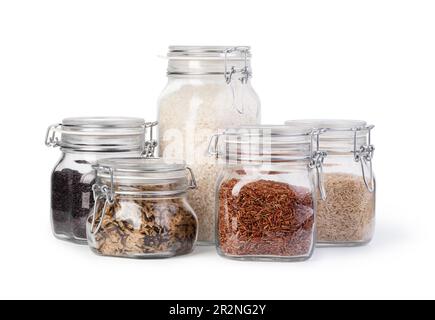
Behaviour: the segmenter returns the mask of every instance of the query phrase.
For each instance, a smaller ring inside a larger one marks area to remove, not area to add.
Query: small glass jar
[[[234,127],[244,125],[255,125],[260,123],[260,101],[251,84],[251,55],[249,47],[217,47],[177,46],[169,48],[168,61],[168,82],[159,100],[159,124],[160,156],[167,159],[183,159],[191,166],[197,176],[198,184],[198,189],[189,195],[189,200],[199,217],[199,244],[204,245],[213,245],[215,241],[214,224],[215,203],[214,198],[215,183],[218,173],[218,168],[216,160],[207,156],[207,146],[211,136],[217,133],[220,128]]]
[[[285,123],[291,127],[321,128],[325,131],[320,140],[320,148],[328,153],[324,166],[324,183],[327,197],[326,201],[318,201],[317,224],[317,237],[319,245],[334,246],[355,246],[367,244],[373,238],[375,226],[376,183],[373,168],[373,159],[374,147],[371,142],[371,132],[374,126],[370,126],[364,121],[342,120],[302,120],[298,121],[289,121]]]
[[[98,160],[113,157],[131,157],[144,155],[149,156],[153,154],[156,142],[152,137],[152,127],[157,123],[146,123],[143,119],[131,118],[110,118],[101,117],[97,118],[72,118],[64,119],[62,123],[49,127],[46,138],[46,145],[52,147],[60,147],[63,154],[53,170],[51,181],[51,214],[52,228],[56,238],[80,244],[86,244],[86,221],[94,202],[92,188],[96,178],[92,167]],[[150,141],[145,137],[150,135]]]
[[[210,153],[219,156],[222,168],[217,184],[217,248],[220,255],[233,259],[250,260],[304,261],[311,257],[315,243],[316,225],[315,221],[316,203],[315,198],[317,188],[321,190],[322,165],[325,154],[317,149],[316,142],[320,133],[309,130],[293,130],[286,127],[261,126],[228,129],[213,139],[210,145]]]
[[[196,188],[196,182],[192,170],[186,166],[184,162],[166,162],[160,159],[130,158],[132,159],[111,159],[99,161],[96,166],[97,180],[94,186],[94,196],[96,200],[93,213],[88,220],[88,241],[91,248],[97,255],[130,258],[167,258],[187,254],[193,251],[197,237],[197,218],[187,199],[187,192]]]

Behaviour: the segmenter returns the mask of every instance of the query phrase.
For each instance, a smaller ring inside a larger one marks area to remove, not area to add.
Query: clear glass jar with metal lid
[[[217,214],[217,246],[219,254],[232,259],[247,260],[303,261],[311,257],[315,243],[316,226],[315,219],[317,189],[323,196],[322,179],[322,170],[325,153],[318,148],[319,131],[291,129],[284,126],[262,126],[228,129],[213,138],[210,144],[209,152],[219,158],[222,168],[217,184]]]
[[[117,118],[95,117],[93,118],[72,118],[64,119],[62,123],[50,126],[47,132],[45,144],[51,147],[60,147],[62,154],[52,173],[51,194],[51,214],[52,228],[55,236],[60,239],[86,245],[86,221],[94,202],[92,191],[92,186],[95,181],[95,175],[92,166],[100,159],[115,157],[152,156],[157,142],[153,139],[152,128],[157,123],[146,123],[143,119],[133,118]]]
[[[96,201],[92,215],[88,218],[88,242],[93,251],[99,255],[130,258],[167,258],[190,253],[193,249],[197,238],[197,219],[193,210],[187,201],[187,192],[196,188],[196,183],[192,170],[182,162],[170,162],[159,159],[132,158],[130,159],[111,159],[99,161],[95,167],[97,172],[97,181],[93,188]]]
[[[260,101],[251,84],[251,52],[249,47],[215,47],[179,46],[169,48],[168,61],[168,83],[159,100],[159,114],[160,156],[169,159],[183,159],[191,165],[196,174],[198,182],[198,189],[190,194],[189,199],[199,218],[199,243],[204,245],[213,244],[215,240],[214,225],[214,217],[215,205],[213,193],[218,172],[216,161],[207,156],[207,145],[211,136],[217,133],[219,128],[233,127],[243,125],[254,125],[260,123]]]
[[[319,245],[336,246],[351,246],[362,245],[370,242],[374,234],[375,224],[376,186],[373,168],[373,159],[374,147],[371,141],[371,132],[374,126],[368,125],[366,121],[343,120],[301,120],[285,122],[292,127],[321,128],[325,131],[320,140],[320,147],[329,154],[324,164],[325,176],[325,185],[327,200],[318,202],[317,224],[318,228],[318,241]]]

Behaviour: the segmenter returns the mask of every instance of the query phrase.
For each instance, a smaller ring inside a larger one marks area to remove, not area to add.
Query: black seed
[[[52,213],[53,227],[56,234],[69,236],[73,235],[79,239],[86,239],[86,220],[94,204],[92,189],[95,179],[87,183],[82,183],[81,180],[83,176],[80,172],[69,169],[62,169],[64,170],[54,172],[52,178]]]

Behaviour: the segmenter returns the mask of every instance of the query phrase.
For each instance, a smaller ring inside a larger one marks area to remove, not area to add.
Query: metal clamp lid
[[[121,179],[126,177],[122,175],[116,176],[116,172],[124,174],[128,173],[132,174],[126,178],[143,173],[151,173],[155,175],[166,174],[173,172],[179,172],[186,171],[188,179],[188,181],[185,188],[172,191],[156,191],[155,193],[161,194],[166,192],[169,194],[176,194],[183,193],[189,190],[197,188],[197,182],[192,169],[186,165],[182,167],[177,165],[172,169],[166,169],[151,171],[136,169],[115,168],[111,166],[97,164],[92,167],[96,170],[98,175],[100,173],[106,174],[109,178],[109,185],[106,184],[101,186],[101,188],[105,187],[108,192],[105,197],[112,200],[116,194],[122,195],[125,194],[150,195],[150,191],[139,192],[141,191],[132,191],[127,193],[122,191],[115,190],[115,178]],[[157,158],[130,158],[125,159],[108,159],[109,162],[118,160],[120,161],[139,160],[141,159],[146,161],[161,160]],[[161,179],[167,181],[168,181],[181,179],[179,175],[175,177],[167,177]],[[147,180],[147,178],[143,176],[142,180]]]
[[[107,207],[114,204],[114,200],[115,194],[113,189],[114,183],[114,178],[113,169],[109,167],[99,167],[109,171],[110,175],[110,187],[106,185],[102,185],[94,184],[92,187],[94,200],[94,204],[90,232],[94,235],[99,231],[101,227],[106,213]],[[96,222],[97,218],[97,208],[99,200],[105,200],[103,209],[101,217],[97,226],[95,227]]]
[[[219,141],[220,137],[224,134],[220,133],[219,134],[215,134],[210,137],[209,144],[207,149],[208,155],[216,157],[217,160],[219,157],[219,153],[218,149]]]
[[[247,84],[249,80],[252,76],[252,72],[249,66],[248,60],[250,55],[250,49],[247,47],[233,47],[225,50],[224,54],[225,54],[224,60],[225,66],[225,70],[224,74],[225,80],[227,84],[231,84],[234,74],[240,73],[242,75],[239,79],[242,84]],[[244,67],[239,69],[234,66],[229,67],[228,59],[228,55],[235,52],[240,53],[244,58]]]
[[[345,155],[353,155],[354,161],[361,164],[362,175],[366,186],[370,193],[375,192],[375,181],[373,169],[373,157],[375,148],[371,141],[371,133],[375,126],[368,125],[366,121],[356,120],[293,120],[291,121],[286,121],[286,125],[296,126],[301,127],[320,128],[324,129],[325,134],[322,138],[322,148],[329,151],[332,156],[332,154]]]
[[[155,137],[154,129],[158,124],[158,122],[146,122],[142,119],[136,118],[118,118],[98,117],[96,118],[69,118],[60,123],[49,126],[45,138],[45,145],[49,147],[59,147],[70,150],[86,152],[133,152],[137,151],[146,157],[153,157],[158,143]]]
[[[315,184],[319,191],[322,200],[326,200],[327,196],[324,181],[324,171],[323,169],[325,160],[328,154],[324,151],[320,150],[320,136],[327,130],[323,129],[317,130],[311,130],[306,133],[304,130],[300,131],[299,134],[293,132],[293,136],[298,136],[303,137],[307,135],[310,140],[312,141],[308,141],[309,147],[309,157],[293,158],[292,159],[283,157],[282,156],[283,162],[296,161],[302,161],[300,160],[308,161],[308,168],[311,170],[315,170],[316,181]],[[221,155],[219,151],[219,141],[221,137],[226,135],[226,133],[220,133],[212,136],[209,143],[208,150],[209,155],[216,157],[217,160]],[[283,143],[291,144],[290,140]],[[287,137],[292,136],[289,132]],[[275,137],[279,137],[276,134]],[[281,162],[277,161],[273,163]]]
[[[208,149],[208,154],[218,159],[224,157],[228,160],[260,162],[284,162],[303,161],[310,160],[312,155],[311,138],[312,130],[298,129],[295,130],[286,126],[268,125],[256,125],[254,126],[243,126],[232,128],[228,128],[217,134],[212,135],[209,140]],[[224,137],[225,148],[220,148],[221,137]]]
[[[233,106],[240,114],[244,114],[245,110],[245,92],[244,94],[245,87],[249,82],[249,81],[252,76],[252,72],[249,66],[248,59],[250,55],[250,49],[247,47],[233,47],[225,50],[225,56],[224,60],[225,66],[224,75],[226,83],[231,86],[231,90],[233,98]],[[240,53],[244,58],[244,66],[238,69],[234,65],[229,67],[228,59],[228,55],[235,52]],[[239,79],[240,83],[241,81],[242,86],[238,92],[235,85],[233,82],[233,76],[240,73],[241,77]]]
[[[320,150],[320,135],[326,131],[322,129],[320,130],[314,130],[312,133],[312,140],[311,144],[312,152],[311,160],[308,166],[311,169],[315,169],[316,175],[316,185],[319,190],[321,199],[326,201],[327,196],[324,181],[324,175],[323,168],[324,162],[327,156],[327,152]]]
[[[92,219],[90,231],[93,235],[97,234],[101,227],[108,207],[114,204],[114,196],[112,192],[106,185],[100,186],[95,184],[92,188],[95,202],[92,215]],[[97,226],[96,227],[97,215],[97,207],[100,200],[105,200],[103,210]]]
[[[168,76],[219,76],[223,75],[225,83],[229,86],[233,98],[232,105],[240,114],[244,113],[246,101],[246,88],[252,75],[252,71],[250,66],[251,50],[249,46],[216,46],[212,47],[182,46],[171,46],[169,51],[168,58],[175,63],[170,63],[168,67]],[[188,60],[193,59],[199,63],[192,64],[183,62],[183,60]],[[240,82],[232,80],[237,76]]]
[[[149,139],[145,139],[144,146],[144,150],[142,154],[142,156],[146,157],[147,158],[151,158],[155,156],[155,150],[158,145],[158,141],[154,138],[154,129],[158,124],[157,120],[156,122],[151,122],[145,123],[145,131],[150,128],[150,134]],[[146,132],[144,133],[147,134]]]
[[[48,127],[45,140],[45,145],[48,147],[59,147],[60,145],[60,137],[58,137],[58,134],[59,130],[62,126],[62,124],[54,124]]]
[[[354,128],[354,159],[356,163],[361,163],[361,166],[364,182],[369,192],[372,193],[375,191],[375,181],[373,167],[373,159],[375,148],[371,141],[371,133],[375,126],[371,125],[363,128]],[[368,131],[368,144],[358,147],[358,133],[364,130]]]

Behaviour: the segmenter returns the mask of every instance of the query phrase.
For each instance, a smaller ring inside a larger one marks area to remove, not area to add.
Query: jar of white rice
[[[207,149],[211,136],[218,133],[220,129],[245,125],[255,125],[260,123],[260,100],[251,85],[251,55],[249,47],[210,47],[188,46],[175,46],[169,48],[168,61],[168,83],[159,100],[159,121],[160,155],[167,159],[184,159],[194,171],[198,181],[198,189],[191,194],[189,201],[199,218],[199,243],[203,245],[211,245],[215,243],[215,186],[218,174],[216,159],[208,156]]]

